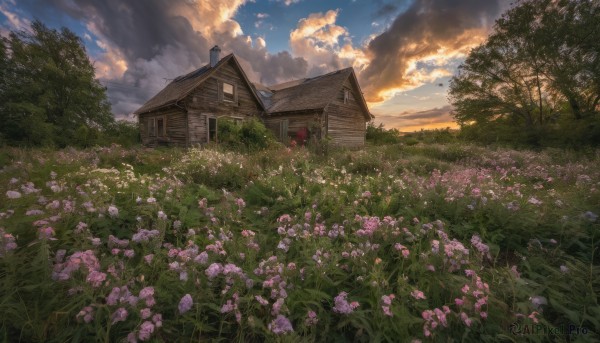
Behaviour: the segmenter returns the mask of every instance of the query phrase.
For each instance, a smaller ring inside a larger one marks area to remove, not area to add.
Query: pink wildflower
[[[85,323],[87,323],[91,322],[94,318],[94,310],[91,306],[87,306],[83,308],[76,316],[77,319],[82,318]]]
[[[55,232],[53,228],[51,227],[44,227],[40,229],[39,230],[39,239],[45,239],[54,240],[56,239],[52,237],[55,235]]]
[[[106,280],[106,274],[95,270],[89,273],[86,279],[88,283],[92,284],[93,287],[99,287],[102,283],[102,282]]]
[[[349,314],[353,312],[355,308],[359,306],[358,302],[353,302],[349,304],[346,299],[347,299],[347,295],[349,294],[343,291],[339,293],[339,295],[334,298],[335,306],[333,307],[333,311],[337,313],[344,314]]]
[[[192,307],[193,306],[193,302],[192,298],[190,294],[185,294],[180,301],[178,308],[181,315],[182,314],[188,312]]]
[[[21,197],[21,193],[17,191],[10,191],[10,190],[6,192],[6,196],[10,199],[16,199]]]
[[[539,321],[540,320],[536,317],[539,313],[536,311],[532,312],[528,317],[528,318],[532,319],[534,323],[538,323]]]
[[[152,321],[155,325],[157,327],[162,327],[162,315],[160,314],[154,314],[152,317]]]
[[[469,327],[471,326],[472,322],[472,321],[465,312],[461,312],[460,315],[461,319],[466,326]]]
[[[122,308],[119,308],[113,313],[112,318],[112,324],[114,324],[118,322],[125,321],[128,315],[128,313],[126,309],[121,307]]]
[[[108,208],[108,212],[110,217],[114,217],[112,218],[118,217],[119,213],[119,212],[118,208],[113,205],[110,205]]]
[[[149,254],[145,256],[144,255],[144,260],[147,264],[151,264],[154,257],[154,254]]]
[[[270,330],[274,333],[278,335],[283,334],[294,331],[291,323],[289,319],[282,315],[277,315],[277,316],[268,326]]]
[[[305,325],[308,326],[312,326],[317,324],[318,322],[317,316],[316,312],[312,311],[308,311],[306,320],[305,321]]]
[[[145,287],[140,291],[139,296],[141,299],[145,299],[154,295],[154,288],[152,287]]]
[[[223,305],[220,311],[222,313],[228,313],[234,310],[236,306],[235,306],[231,300],[227,300],[226,304]]]
[[[150,317],[152,314],[152,312],[150,308],[144,308],[140,310],[140,316],[142,319],[146,319]]]
[[[154,331],[155,327],[153,323],[149,321],[145,321],[141,326],[139,331],[138,338],[143,341],[149,340],[151,336]]]
[[[208,277],[211,280],[218,276],[223,270],[223,266],[219,263],[213,263],[206,269],[205,273]]]
[[[414,290],[411,294],[414,298],[418,300],[421,299],[426,299],[426,297],[422,291],[418,290]]]
[[[114,287],[109,295],[106,299],[106,303],[109,305],[116,305],[119,299],[121,291],[120,290],[118,287]]]
[[[265,306],[269,304],[268,300],[264,299],[262,296],[258,295],[254,297],[261,305]]]

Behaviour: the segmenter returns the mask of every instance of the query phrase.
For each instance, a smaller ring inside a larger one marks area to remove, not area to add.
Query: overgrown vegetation
[[[125,145],[130,145],[139,142],[137,130],[130,124],[123,122],[116,122],[111,112],[105,89],[95,77],[95,71],[81,40],[75,33],[65,28],[59,31],[50,29],[39,21],[34,21],[31,26],[31,31],[11,32],[9,38],[0,38],[0,117],[2,121],[0,128],[0,145],[61,147],[70,146],[86,147],[98,144],[103,145],[115,142]]]
[[[565,146],[600,145],[600,56],[597,51],[600,38],[600,5],[597,1],[541,0],[519,1],[496,22],[493,33],[484,44],[472,50],[451,82],[449,96],[454,109],[454,116],[461,126],[465,139],[488,143],[509,143],[515,145],[540,146]]]
[[[272,132],[265,127],[260,120],[253,118],[237,123],[233,120],[226,117],[219,118],[218,131],[218,140],[220,145],[226,148],[236,151],[240,151],[251,152],[265,149],[276,144],[276,140]]]
[[[599,275],[600,151],[572,153],[557,149],[538,152],[488,148],[454,143],[405,145],[401,143],[367,148],[363,151],[336,151],[325,157],[312,154],[303,148],[276,147],[251,153],[225,152],[211,149],[197,150],[124,149],[119,147],[53,151],[7,148],[0,150],[0,334],[7,341],[251,341],[444,341],[459,338],[464,341],[598,341],[600,332]],[[541,335],[526,334],[523,327],[566,328]]]

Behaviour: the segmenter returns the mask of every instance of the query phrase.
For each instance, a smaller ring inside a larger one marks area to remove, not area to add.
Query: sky
[[[471,49],[484,42],[495,21],[509,6],[508,0],[130,0],[0,0],[0,35],[6,36],[12,30],[27,30],[32,20],[39,19],[51,28],[69,28],[81,37],[99,79],[107,88],[113,112],[117,118],[133,120],[132,113],[176,77],[201,67],[209,62],[209,49],[216,44],[222,48],[222,56],[234,52],[251,81],[269,85],[300,78],[310,77],[347,67],[353,67],[376,123],[405,132],[426,129],[456,127],[450,114],[452,108],[446,99],[449,81]]]

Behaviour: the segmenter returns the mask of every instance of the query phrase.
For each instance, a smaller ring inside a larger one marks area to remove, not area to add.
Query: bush
[[[394,129],[386,130],[383,124],[378,125],[380,126],[375,126],[374,122],[370,122],[367,124],[366,135],[366,141],[371,143],[375,145],[394,144],[400,142],[400,134],[398,130]]]
[[[254,118],[243,121],[241,124],[235,123],[231,118],[223,117],[219,118],[218,131],[219,142],[225,147],[234,150],[238,151],[241,149],[246,152],[251,152],[261,150],[263,150],[276,144],[276,140],[271,131],[266,128],[258,119]]]

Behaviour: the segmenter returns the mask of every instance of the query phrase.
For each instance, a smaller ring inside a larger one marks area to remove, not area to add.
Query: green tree
[[[472,50],[466,60],[459,68],[459,72],[451,81],[449,99],[455,109],[454,116],[463,128],[470,126],[472,131],[483,127],[504,126],[512,128],[513,133],[525,137],[533,135],[537,141],[544,134],[556,129],[558,123],[564,124],[567,117],[576,120],[587,118],[593,121],[598,118],[600,97],[600,29],[600,3],[596,1],[550,0],[527,0],[518,2],[496,22],[493,32],[485,43]]]
[[[63,28],[59,31],[47,27],[39,21],[34,21],[30,31],[11,32],[8,38],[3,38],[0,47],[0,62],[3,71],[0,75],[0,115],[3,125],[0,126],[0,133],[7,142],[14,144],[64,146],[77,143],[81,138],[82,132],[101,131],[109,127],[114,121],[106,94],[106,90],[95,78],[95,70],[87,55],[81,39],[69,29]]]

